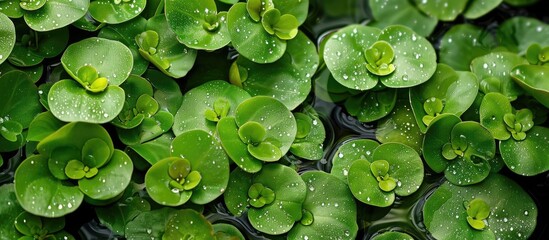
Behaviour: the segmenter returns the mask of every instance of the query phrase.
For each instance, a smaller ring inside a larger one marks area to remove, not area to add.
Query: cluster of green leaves
[[[205,205],[223,202],[231,215],[244,219],[259,233],[292,239],[355,239],[360,226],[357,201],[373,208],[384,208],[419,191],[427,171],[446,179],[425,201],[422,219],[430,235],[438,239],[471,238],[496,239],[528,239],[536,226],[537,208],[530,196],[511,180],[498,173],[504,167],[519,175],[530,176],[548,172],[549,128],[545,127],[549,108],[549,25],[527,17],[511,17],[491,32],[471,24],[456,24],[446,31],[435,48],[429,40],[438,21],[453,21],[460,15],[467,19],[478,19],[501,5],[522,6],[536,2],[531,0],[368,0],[373,19],[365,24],[349,24],[327,34],[317,42],[309,38],[312,30],[301,25],[318,20],[308,15],[314,4],[306,0],[293,1],[281,0],[0,0],[0,167],[4,166],[4,157],[19,150],[24,159],[20,162],[8,159],[15,171],[13,183],[0,186],[0,213],[5,218],[0,225],[0,239],[75,239],[64,228],[64,216],[72,216],[84,204],[92,205],[98,220],[118,236],[132,239],[246,239],[238,227],[210,219]],[[357,121],[377,124],[376,139],[352,138],[340,142],[328,153],[325,144],[331,133],[323,116],[308,101],[312,90],[317,99],[341,104]],[[300,169],[300,162],[330,161],[329,171]],[[410,235],[395,230],[377,234],[371,239],[413,239]],[[83,36],[68,35],[77,29]]]

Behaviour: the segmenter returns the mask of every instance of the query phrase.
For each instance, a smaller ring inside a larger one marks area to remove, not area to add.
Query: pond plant
[[[549,170],[549,22],[544,1],[528,0],[184,0],[0,0],[0,217],[0,240],[25,239],[190,239],[211,240],[278,239],[305,240],[328,239],[544,239],[549,220],[546,174]]]

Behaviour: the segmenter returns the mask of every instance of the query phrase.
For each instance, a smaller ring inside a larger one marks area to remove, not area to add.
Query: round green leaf
[[[304,113],[294,113],[294,117],[296,118],[297,127],[299,133],[300,119],[303,121],[309,121],[304,125],[310,126],[309,132],[304,136],[299,136],[299,134],[296,134],[296,138],[290,148],[290,152],[294,155],[309,160],[319,160],[323,157],[324,153],[324,141],[326,137],[326,131],[323,123],[314,110],[312,108],[304,110]],[[305,117],[299,117],[301,116],[307,116]]]
[[[249,152],[246,144],[240,140],[240,136],[238,134],[238,126],[234,117],[226,117],[221,119],[218,123],[217,128],[218,135],[224,150],[234,163],[236,163],[238,167],[247,172],[253,173],[258,172],[262,167],[263,163],[264,162],[252,156]]]
[[[431,234],[437,239],[454,239],[458,236],[468,239],[513,239],[522,238],[527,239],[532,233],[536,225],[537,211],[536,205],[529,195],[517,184],[511,180],[499,174],[492,174],[481,183],[465,187],[461,186],[457,186],[447,182],[440,186],[427,200],[423,208],[424,223]],[[486,202],[490,208],[491,212],[486,220],[487,228],[481,231],[472,228],[467,221],[467,212],[464,206],[464,201],[470,201],[474,199],[480,199]]]
[[[510,138],[510,134],[504,121],[504,116],[509,113],[512,113],[513,109],[507,97],[501,94],[497,93],[487,93],[484,97],[480,106],[479,112],[480,116],[480,123],[489,130],[495,139],[500,140],[505,140]]]
[[[5,1],[0,1],[0,13],[4,13],[7,17],[12,18],[19,18],[23,17],[25,11],[19,6],[20,0],[3,0]]]
[[[7,16],[0,12],[0,40],[3,44],[0,47],[0,64],[1,64],[7,59],[11,52],[15,44],[15,29],[14,25],[10,19]]]
[[[136,105],[138,100],[143,96],[148,96],[147,99],[151,100],[150,98],[153,94],[153,88],[149,81],[141,77],[134,75],[130,75],[127,80],[123,82],[120,86],[124,91],[125,95],[125,99],[123,108],[119,115],[111,121],[112,124],[120,128],[127,129],[135,128],[142,122],[145,117],[150,117],[149,113],[146,116],[144,112],[140,112]],[[155,110],[152,114],[156,114]]]
[[[401,88],[415,86],[427,81],[435,72],[437,59],[435,51],[429,41],[423,37],[418,35],[412,30],[403,26],[389,26],[382,31],[378,39],[388,42],[394,48],[395,58],[393,63],[396,68],[393,74],[379,78],[385,86],[395,88]]]
[[[279,39],[276,35],[272,35],[265,31],[261,23],[253,21],[248,14],[245,3],[237,3],[231,7],[227,15],[227,25],[230,38],[234,48],[244,57],[254,62],[261,63],[271,63],[276,61],[283,55],[286,50],[286,41]]]
[[[116,1],[109,0],[95,0],[90,2],[89,11],[93,18],[101,23],[116,24],[122,23],[130,20],[138,16],[145,8],[147,0],[143,0]]]
[[[82,84],[82,80],[79,79],[77,73],[80,68],[88,65],[94,67],[99,74],[99,77],[104,77],[108,79],[109,85],[119,85],[127,79],[133,67],[133,58],[128,47],[117,41],[92,37],[72,44],[66,49],[61,59],[61,62],[67,73]]]
[[[80,149],[72,147],[62,147],[62,146],[53,150],[50,155],[48,162],[48,167],[52,175],[61,180],[67,180],[68,178],[75,179],[79,179],[85,176],[85,172],[83,171],[84,165],[80,161],[81,153]],[[77,171],[70,171],[73,167],[67,167],[68,163],[72,161],[76,161],[71,164],[79,164],[82,166],[75,169]]]
[[[345,101],[345,107],[351,116],[356,116],[359,121],[364,122],[372,122],[380,119],[388,115],[393,109],[396,103],[397,99],[397,91],[398,90],[394,89],[387,88],[379,91],[366,91],[362,93],[356,95],[349,98]]]
[[[153,238],[157,239],[161,239],[166,229],[168,222],[173,215],[177,213],[173,208],[162,208],[154,210],[145,212],[140,214],[132,220],[126,224],[125,233],[125,237],[129,239],[149,239]]]
[[[399,143],[387,143],[379,146],[375,149],[372,158],[373,162],[380,160],[386,160],[389,164],[388,175],[396,180],[396,187],[394,190],[395,194],[399,196],[407,196],[417,191],[423,181],[424,171],[422,160],[417,152],[412,148],[406,145]]]
[[[131,179],[133,168],[133,164],[131,160],[127,155],[127,154],[119,150],[115,150],[111,158],[108,163],[100,168],[98,173],[92,178],[82,178],[78,183],[82,192],[92,199],[101,200],[108,200],[114,198],[124,191],[124,190],[128,185]]]
[[[391,114],[378,121],[378,126],[376,132],[376,139],[382,143],[391,142],[398,142],[403,143],[413,148],[418,152],[421,152],[423,136],[416,122],[408,99],[399,98]]]
[[[170,152],[169,148],[171,143],[173,139],[173,134],[169,133],[166,133],[153,140],[140,144],[128,146],[128,148],[135,152],[150,164],[153,165],[157,162],[161,160],[170,156]]]
[[[372,156],[374,149],[378,147],[380,144],[374,140],[368,139],[353,139],[343,143],[337,150],[332,157],[332,167],[330,173],[340,179],[347,184],[347,177],[349,173],[349,169],[352,163],[357,160],[364,159],[372,162]]]
[[[100,93],[90,93],[79,84],[72,80],[63,80],[54,84],[48,95],[51,112],[60,120],[69,122],[78,121],[96,123],[105,123],[110,121],[116,117],[121,112],[124,101],[124,93],[123,89],[117,86],[108,86],[106,90]]]
[[[248,200],[249,196],[248,193],[250,188],[253,184],[253,178],[251,173],[246,172],[241,168],[235,168],[230,174],[229,182],[225,193],[223,198],[225,204],[230,212],[234,215],[238,217],[242,215],[246,211],[249,206]]]
[[[119,137],[122,142],[127,145],[133,145],[143,143],[147,141],[151,140],[163,134],[170,130],[173,124],[173,117],[170,113],[163,111],[158,111],[154,116],[150,117],[145,117],[139,126],[135,128],[130,129],[126,129],[118,128],[117,131]]]
[[[274,7],[280,11],[281,15],[289,14],[294,16],[297,20],[299,24],[300,25],[304,23],[308,15],[309,4],[309,0],[294,1],[282,0],[273,0]]]
[[[186,131],[197,129],[201,129],[207,131],[212,134],[216,131],[216,123],[205,118],[205,112],[208,110],[214,110],[214,103],[219,99],[228,100],[229,110],[226,116],[234,116],[237,107],[241,102],[250,97],[250,95],[245,91],[224,81],[218,80],[207,82],[188,91],[184,96],[181,106],[177,112],[174,123],[173,130],[176,135],[179,135]]]
[[[549,73],[549,66],[527,65],[519,65],[512,70],[510,74],[513,79],[518,85],[542,104],[546,107],[549,107],[549,82],[546,77]]]
[[[107,25],[106,27],[102,28],[97,37],[104,38],[119,41],[125,45],[129,48],[132,54],[133,58],[133,67],[131,73],[137,75],[142,75],[146,71],[149,64],[147,60],[142,57],[139,52],[139,47],[135,41],[135,36],[145,31],[146,26],[147,22],[143,17],[137,17],[129,21],[121,24],[111,25]]]
[[[374,176],[371,171],[370,165],[371,165],[369,161],[365,159],[359,159],[352,163],[349,169],[348,180],[348,184],[351,191],[355,198],[360,201],[369,205],[380,207],[385,207],[389,206],[394,202],[395,196],[394,191],[384,191],[379,187],[379,183]]]
[[[418,8],[426,14],[430,16],[434,17],[443,21],[451,21],[455,20],[457,16],[463,12],[467,6],[468,0],[443,0],[425,1],[415,0]]]
[[[148,20],[146,30],[155,31],[159,36],[158,45],[156,46],[156,53],[152,54],[141,46],[139,50],[141,55],[146,59],[153,64],[166,75],[176,78],[180,78],[186,75],[193,65],[196,58],[196,50],[187,48],[178,41],[176,35],[169,26],[165,16],[163,15],[158,15]],[[139,46],[139,36],[136,36],[136,40]]]
[[[535,43],[545,46],[549,45],[549,26],[545,23],[536,19],[521,16],[517,16],[509,19],[501,24],[498,29],[498,39],[500,39],[502,46],[511,51],[516,52],[520,55],[525,54],[529,46]]]
[[[191,202],[198,204],[205,204],[212,201],[225,192],[229,179],[229,162],[227,156],[221,147],[219,143],[213,136],[202,130],[191,130],[180,135],[175,138],[172,143],[171,152],[172,156],[177,156],[187,159],[191,164],[191,169],[200,173],[202,177],[199,184],[192,191]]]
[[[440,50],[439,54],[440,58],[440,63],[448,64],[451,67],[458,71],[470,71],[470,64],[473,59],[488,54],[495,45],[495,38],[485,30],[476,26],[468,24],[458,24],[449,29],[442,38],[440,44]]]
[[[423,154],[425,161],[432,170],[439,173],[445,170],[449,164],[448,160],[444,156],[444,146],[450,142],[451,137],[451,133],[454,126],[461,121],[458,117],[452,114],[444,114],[432,121],[430,126],[427,129],[423,143]]]
[[[500,88],[498,92],[499,92],[506,96],[511,100],[515,100],[522,93],[522,89],[514,83],[509,73],[515,66],[528,63],[527,60],[514,53],[508,52],[493,52],[480,57],[475,58],[471,63],[471,70],[477,77],[480,81],[480,85],[483,86],[483,81],[487,78],[494,78],[498,80]]]
[[[242,102],[236,109],[235,118],[237,125],[240,127],[247,122],[254,121],[259,123],[266,128],[267,132],[264,142],[270,142],[281,150],[281,156],[286,154],[294,140],[297,130],[297,125],[292,113],[288,110],[284,104],[273,98],[265,96],[256,96]]]
[[[312,213],[314,219],[311,225],[304,225],[298,222],[288,234],[288,239],[319,239],[328,238],[335,239],[342,236],[349,239],[354,239],[357,233],[358,229],[356,221],[356,206],[353,197],[345,183],[334,176],[320,171],[310,171],[304,173],[301,177],[307,185],[307,195],[303,204],[302,208]]]
[[[546,153],[549,151],[549,141],[547,137],[549,133],[549,128],[534,126],[531,130],[526,133],[526,138],[521,141],[516,141],[512,138],[499,142],[499,149],[502,157],[505,163],[510,170],[518,174],[526,176],[531,176],[539,174],[549,170],[549,164]]]
[[[383,1],[377,0],[369,0],[369,5],[371,9],[373,17],[376,20],[368,25],[377,27],[381,29],[391,25],[403,25],[412,29],[420,35],[425,37],[430,35],[436,26],[438,21],[437,19],[423,14],[410,0],[387,0]],[[409,20],[413,18],[413,22]]]
[[[33,11],[25,11],[24,17],[25,21],[29,27],[36,31],[44,32],[64,27],[76,21],[85,15],[89,6],[89,0],[47,0],[44,6],[37,10]]]
[[[84,196],[77,186],[65,183],[51,175],[48,169],[46,157],[41,155],[35,155],[22,162],[15,172],[15,187],[18,201],[25,210],[35,215],[47,217],[60,217],[75,211],[81,204]]]
[[[216,3],[212,0],[197,0],[187,1],[167,0],[165,10],[168,23],[177,36],[178,40],[190,48],[208,50],[215,50],[226,46],[230,41],[229,31],[227,27],[227,12],[217,12]]]
[[[20,124],[25,129],[29,126],[31,122],[37,114],[41,112],[41,107],[38,101],[38,90],[35,84],[31,80],[27,74],[21,71],[11,71],[0,75],[0,93],[3,97],[4,100],[0,102],[0,122],[9,121],[14,121]]]
[[[253,227],[258,230],[267,234],[276,235],[288,232],[293,226],[295,222],[301,219],[302,215],[302,205],[306,195],[306,185],[299,175],[292,168],[279,164],[266,164],[261,171],[256,175],[253,181],[256,183],[260,183],[275,192],[275,199],[272,203],[261,208],[250,208],[248,212],[248,218]]]
[[[162,237],[164,239],[186,239],[184,238],[192,239],[211,240],[215,240],[213,227],[209,221],[202,215],[194,210],[190,209],[183,209],[175,212],[169,219],[166,224],[166,228],[164,233]]]
[[[169,176],[168,172],[171,165],[179,159],[175,157],[170,157],[157,162],[148,170],[145,176],[145,182],[148,194],[154,201],[160,204],[168,206],[178,206],[183,204],[189,200],[193,192],[191,191],[181,191],[176,188],[172,188],[169,182],[174,180]]]
[[[236,62],[239,68],[245,69],[247,78],[240,79],[242,88],[254,96],[262,95],[271,96],[284,103],[290,110],[294,109],[304,101],[308,95],[311,89],[311,77],[315,74],[319,61],[314,43],[310,41],[303,32],[299,32],[292,40],[287,41],[286,51],[282,57],[273,63],[267,64],[258,64],[243,57],[239,57]],[[241,77],[244,74],[240,73]]]
[[[360,25],[350,25],[339,30],[329,38],[324,49],[324,58],[326,65],[334,77],[339,83],[348,88],[360,90],[365,90],[373,88],[378,83],[378,78],[369,72],[366,66],[366,60],[363,54],[377,39],[381,32],[379,29]]]
[[[98,138],[92,138],[87,141],[82,147],[82,152],[81,158],[83,163],[87,166],[91,168],[95,167],[99,168],[105,164],[111,157],[112,152],[110,146],[104,141]]]

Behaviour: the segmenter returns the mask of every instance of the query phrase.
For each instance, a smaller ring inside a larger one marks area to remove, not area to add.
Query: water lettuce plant
[[[212,240],[277,239],[305,240],[324,239],[543,239],[547,225],[546,213],[549,136],[549,32],[545,2],[532,0],[155,0],[0,0],[0,217],[0,240],[25,239],[196,239]]]

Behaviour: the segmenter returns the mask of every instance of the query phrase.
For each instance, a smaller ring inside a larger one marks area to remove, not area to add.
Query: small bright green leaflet
[[[310,160],[320,160],[324,153],[323,143],[326,137],[326,131],[323,123],[315,111],[311,107],[310,109],[304,110],[303,113],[294,113],[297,125],[297,131],[296,138],[290,148],[290,152],[298,157]]]
[[[345,107],[348,113],[353,116],[356,116],[359,121],[364,122],[372,122],[380,119],[388,115],[393,109],[397,100],[397,89],[386,88],[378,91],[373,90],[371,91],[365,91],[359,94],[349,97],[345,102]]]
[[[351,139],[351,140],[344,142],[337,150],[332,157],[332,163],[333,165],[330,172],[333,175],[347,183],[347,177],[349,173],[349,169],[354,161],[362,159],[366,160],[371,161],[373,152],[380,144],[374,140],[368,139]]]
[[[436,18],[430,17],[424,14],[412,4],[412,2],[408,0],[391,0],[387,1],[373,0],[369,0],[369,5],[372,11],[373,17],[376,21],[369,23],[368,25],[380,28],[384,28],[388,26],[397,24],[406,26],[414,30],[415,32],[424,37],[430,35],[436,26],[438,21]],[[409,19],[415,19],[412,21]]]
[[[440,63],[448,64],[451,67],[458,71],[469,71],[470,69],[471,61],[476,58],[490,53],[490,50],[495,47],[496,43],[494,36],[482,28],[469,24],[458,24],[449,29],[444,35],[441,40],[440,43],[439,59]]]
[[[481,183],[465,187],[457,186],[447,182],[440,186],[427,200],[423,208],[424,222],[429,232],[437,239],[455,239],[456,236],[466,239],[497,239],[495,238],[507,239],[528,238],[534,230],[538,211],[534,202],[528,194],[517,184],[511,180],[499,174],[492,174]],[[487,226],[484,230],[477,230],[470,226],[467,220],[468,215],[464,203],[474,199],[480,199],[487,203],[490,208],[490,214],[486,220]]]
[[[416,6],[427,15],[431,16],[443,21],[452,21],[456,19],[456,17],[464,11],[469,1],[467,0],[430,0],[432,1],[415,0]]]
[[[225,117],[218,122],[216,130],[219,136],[221,143],[227,154],[231,159],[241,169],[247,172],[254,173],[260,171],[263,165],[263,161],[259,160],[254,157],[249,153],[247,148],[247,144],[241,141],[238,132],[238,126],[234,117]]]
[[[240,232],[240,230],[233,225],[224,223],[217,223],[212,226],[215,233],[215,238],[218,240],[245,240],[245,239],[244,235]]]
[[[135,41],[135,36],[145,31],[147,20],[142,17],[137,17],[129,21],[121,24],[112,25],[108,25],[102,28],[97,37],[116,40],[124,44],[131,50],[134,62],[133,67],[131,73],[137,75],[141,75],[146,71],[149,64],[147,60],[142,57],[139,52],[139,47]]]
[[[12,224],[20,213],[25,210],[20,206],[18,202],[13,184],[3,184],[0,188],[0,214],[3,218],[3,222],[7,224],[0,224],[0,232],[2,232],[2,237],[6,239],[17,239],[23,235],[15,229]]]
[[[494,9],[498,6],[504,1],[502,0],[469,0],[467,4],[467,6],[464,12],[463,13],[464,17],[468,19],[476,19],[481,17],[485,15]]]
[[[234,48],[244,57],[256,63],[271,63],[281,58],[286,50],[286,40],[281,40],[275,35],[269,34],[264,28],[262,24],[251,19],[246,9],[246,3],[235,3],[230,9],[227,15],[227,25],[230,38]]]
[[[391,142],[398,142],[403,143],[413,148],[418,152],[421,152],[422,147],[423,135],[420,130],[416,121],[411,107],[407,98],[399,98],[391,114],[380,120],[379,120],[376,132],[376,139],[382,143]]]
[[[170,182],[175,180],[168,174],[168,171],[172,165],[181,158],[171,157],[159,161],[152,166],[147,172],[145,179],[145,183],[150,197],[156,202],[166,206],[178,206],[183,204],[189,200],[193,192],[189,190],[181,190],[181,191],[177,188],[173,188],[170,186]]]
[[[395,231],[388,231],[374,236],[371,240],[413,240],[415,239],[406,233],[399,232]]]
[[[549,66],[527,65],[521,65],[514,67],[510,74],[513,79],[518,85],[542,104],[546,107],[549,107],[549,82],[545,76],[549,76]]]
[[[149,239],[153,238],[158,239],[162,239],[162,236],[166,230],[167,224],[172,216],[178,212],[171,208],[162,208],[150,211],[144,212],[140,214],[135,218],[126,224],[125,235],[126,239]]]
[[[480,182],[487,177],[490,172],[490,165],[488,161],[494,157],[496,148],[495,141],[490,132],[478,123],[474,122],[462,122],[457,116],[450,114],[445,114],[433,121],[427,130],[423,144],[424,148],[423,155],[426,162],[435,172],[444,172],[447,179],[454,184],[459,185],[468,185]]]
[[[464,112],[472,105],[478,92],[478,82],[475,75],[469,72],[455,71],[447,65],[443,64],[439,64],[435,73],[429,81],[419,86],[410,89],[410,102],[417,123],[421,131],[425,133],[429,123],[428,119],[431,121],[437,116],[444,113],[449,113],[454,114],[459,117]],[[435,102],[442,103],[442,107],[439,112],[427,113],[425,110],[426,105]]]
[[[215,50],[225,46],[231,41],[227,26],[227,12],[217,12],[216,3],[212,0],[193,0],[189,1],[167,0],[165,10],[168,23],[177,36],[178,40],[190,48],[208,50]]]
[[[158,107],[151,109],[151,111],[142,111],[147,108],[141,108],[137,106],[140,98],[142,102],[148,100],[152,106],[156,102],[152,99],[153,91],[152,85],[144,78],[134,75],[130,75],[126,81],[119,86],[124,90],[125,98],[123,109],[117,117],[111,121],[112,124],[120,128],[127,129],[135,128],[142,122],[145,117],[150,117],[156,113],[158,109]]]
[[[29,27],[36,31],[44,32],[64,27],[76,21],[85,15],[89,6],[89,0],[47,0],[44,6],[37,10],[31,11],[25,11],[24,16],[25,21]]]
[[[192,239],[211,240],[215,240],[213,228],[211,224],[203,215],[196,211],[191,209],[183,209],[175,212],[169,219],[166,224],[166,229],[161,239]]]
[[[253,96],[264,95],[273,97],[284,103],[291,111],[304,101],[311,89],[311,77],[315,74],[319,61],[315,46],[307,37],[303,32],[299,32],[294,39],[287,41],[287,46],[286,51],[282,57],[273,63],[267,64],[259,64],[240,56],[235,63],[238,68],[231,68],[231,71],[239,70],[238,79],[235,74],[230,74],[232,84],[238,82],[248,93]]]
[[[499,26],[497,35],[501,42],[502,46],[521,55],[525,54],[529,46],[535,43],[545,46],[549,45],[549,26],[546,24],[536,19],[518,16],[518,17],[510,18]]]
[[[163,134],[170,130],[173,125],[174,119],[170,112],[163,111],[159,111],[151,117],[144,117],[140,125],[134,128],[130,129],[117,128],[117,132],[120,139],[123,143],[129,146],[146,142],[151,140]]]
[[[53,85],[48,95],[49,100],[48,102],[51,112],[58,118],[63,121],[78,121],[96,123],[105,123],[110,121],[116,117],[121,112],[124,102],[124,92],[122,88],[114,85],[109,86],[102,93],[91,94],[79,84],[72,80],[62,80]]]
[[[293,15],[297,20],[299,25],[303,24],[305,21],[308,15],[309,4],[309,0],[294,1],[282,0],[272,0],[274,7],[280,11],[281,15],[288,14]]]
[[[527,60],[514,53],[508,52],[494,52],[483,56],[475,58],[471,63],[471,70],[477,77],[480,81],[480,89],[485,91],[487,89],[493,89],[496,91],[501,93],[506,96],[511,100],[514,100],[521,95],[523,90],[514,82],[509,74],[514,67],[521,64],[528,64]],[[490,87],[485,86],[490,84]]]
[[[11,52],[15,44],[15,29],[14,25],[10,19],[7,16],[0,12],[0,40],[3,44],[0,47],[0,64],[1,64],[7,59]]]
[[[549,133],[549,128],[535,126],[526,133],[526,138],[521,141],[516,141],[510,137],[510,139],[501,141],[499,145],[499,149],[502,157],[505,163],[510,170],[518,174],[526,176],[531,176],[546,172],[549,168],[549,162],[546,157],[546,154],[549,149],[549,141],[547,137]]]
[[[180,78],[186,75],[193,65],[196,58],[196,50],[187,48],[177,41],[177,36],[171,29],[168,24],[164,15],[158,15],[148,20],[147,24],[146,31],[136,36],[135,37],[141,55],[146,59],[153,64],[166,75],[176,78]]]
[[[339,237],[344,236],[349,239],[354,239],[358,230],[356,219],[356,206],[353,197],[345,183],[332,175],[324,172],[316,171],[305,172],[301,177],[307,186],[307,195],[303,204],[302,208],[312,214],[313,220],[310,225],[306,225],[300,222],[297,223],[288,234],[288,239],[335,239]]]
[[[209,112],[213,113],[218,120],[217,121],[226,116],[234,116],[236,109],[240,103],[251,97],[247,92],[239,88],[224,81],[218,80],[213,80],[205,83],[188,91],[184,96],[181,106],[175,116],[173,130],[176,135],[179,135],[186,131],[197,129],[201,129],[213,134],[216,130],[217,122],[208,119],[206,115]],[[220,112],[216,112],[214,108],[215,103],[220,101],[226,104],[224,111],[227,111],[225,115]]]
[[[35,215],[47,217],[58,217],[63,216],[76,210],[82,202],[84,195],[77,186],[65,183],[57,179],[49,172],[47,164],[48,159],[43,155],[35,155],[26,159],[22,163],[17,169],[15,175],[15,187],[18,201],[25,210]],[[41,191],[37,191],[33,189],[44,189]]]
[[[127,154],[119,150],[115,150],[109,162],[100,168],[98,173],[92,178],[82,178],[78,183],[82,192],[92,199],[101,200],[108,200],[117,196],[122,193],[129,183],[131,178],[133,168],[133,164],[131,160],[127,155]]]
[[[130,49],[123,44],[117,41],[101,38],[91,37],[72,44],[66,49],[61,59],[61,62],[66,71],[77,81],[84,86],[85,83],[78,77],[78,70],[84,66],[90,66],[96,69],[99,74],[99,77],[107,78],[109,85],[119,85],[127,79],[133,67],[133,59]]]
[[[423,181],[423,165],[421,159],[416,151],[410,147],[400,143],[387,143],[379,146],[375,149],[371,160],[362,159],[353,162],[349,169],[348,183],[352,193],[358,200],[369,205],[384,207],[388,206],[392,204],[396,195],[403,196],[408,196],[417,190]],[[377,172],[373,169],[379,169],[378,163],[386,163],[384,171]],[[396,185],[389,187],[382,184],[389,183],[389,181]]]
[[[3,122],[10,121],[14,121],[20,124],[22,128],[26,129],[37,114],[41,112],[41,107],[38,101],[38,90],[27,74],[21,71],[16,70],[5,73],[0,76],[0,94],[4,100],[0,101],[0,126]]]
[[[138,16],[145,8],[147,0],[95,0],[91,2],[89,8],[89,12],[94,19],[102,23],[115,24],[126,22]]]
[[[251,207],[248,211],[248,218],[253,227],[258,230],[267,234],[276,235],[288,232],[293,227],[295,222],[300,220],[302,216],[302,205],[306,197],[306,185],[299,175],[293,169],[277,163],[265,165],[262,170],[253,179],[253,183],[260,183],[274,192],[275,198],[273,202],[260,208]],[[236,188],[241,187],[229,185],[229,187]],[[243,189],[240,191],[248,191],[248,189]]]

